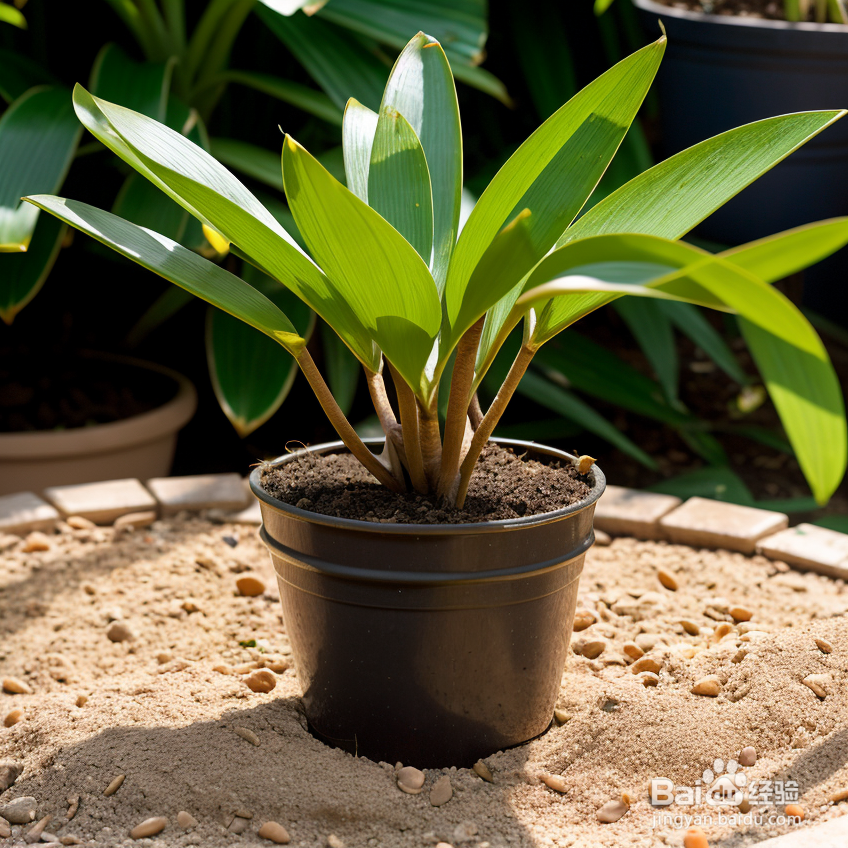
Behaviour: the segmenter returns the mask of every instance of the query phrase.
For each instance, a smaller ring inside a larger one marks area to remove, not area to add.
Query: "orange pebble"
[[[784,811],[786,816],[800,821],[804,821],[805,814],[803,808],[797,804],[788,804]]]
[[[697,827],[692,827],[687,830],[684,839],[684,848],[709,848],[707,837],[703,830]]]

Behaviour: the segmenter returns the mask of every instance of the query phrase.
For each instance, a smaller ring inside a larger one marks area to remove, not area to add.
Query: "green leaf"
[[[848,516],[832,515],[828,515],[815,520],[812,524],[843,533],[848,533]]]
[[[557,247],[579,238],[606,233],[638,232],[673,239],[681,237],[756,179],[843,115],[845,111],[829,111],[792,114],[763,120],[728,131],[689,148],[646,171],[593,207],[562,235]]]
[[[365,47],[355,35],[327,21],[309,17],[299,12],[288,17],[280,14],[265,6],[258,6],[256,10],[258,15],[275,36],[279,39],[324,91],[340,110],[351,96],[375,111],[379,106],[388,70],[382,61]]]
[[[38,85],[53,84],[57,81],[45,67],[22,53],[12,50],[0,49],[0,96],[9,104],[25,93],[28,89]]]
[[[709,467],[688,472],[648,487],[649,491],[672,495],[685,499],[695,496],[749,506],[755,505],[753,495],[738,475],[728,467]]]
[[[0,22],[4,22],[25,30],[27,26],[26,19],[21,11],[15,7],[4,2],[0,2]]]
[[[221,407],[241,438],[246,437],[269,419],[280,407],[290,391],[298,370],[296,361],[274,341],[226,312],[210,307],[207,314],[206,335],[207,360],[214,391]],[[288,289],[249,266],[245,266],[245,280],[288,315],[302,337],[308,341],[314,326],[314,313]]]
[[[515,104],[502,81],[485,69],[480,67],[456,63],[453,67],[453,74],[454,78],[491,96],[510,108],[514,108]]]
[[[342,121],[342,110],[325,93],[295,82],[264,73],[235,70],[228,70],[210,80],[210,84],[233,83],[244,85],[261,92],[335,125],[340,125]]]
[[[91,70],[90,88],[97,96],[146,115],[158,121],[165,121],[169,92],[176,56],[164,63],[138,62],[131,58],[117,44],[106,44],[99,53]]]
[[[6,324],[11,325],[17,313],[21,311],[40,290],[51,270],[58,255],[66,230],[61,222],[51,217],[41,216],[37,222],[29,248],[25,253],[0,253],[0,313],[0,317]]]
[[[351,191],[364,202],[368,203],[368,188],[370,164],[373,144],[378,123],[378,114],[351,97],[346,106],[343,121],[343,146],[346,181]]]
[[[358,383],[361,373],[360,364],[328,324],[322,322],[321,329],[321,337],[324,360],[328,383],[335,399],[344,414],[349,415],[355,398]]]
[[[110,213],[76,201],[44,195],[27,198],[30,202],[130,259],[217,307],[237,317],[269,336],[296,357],[306,342],[285,314],[266,297],[242,280],[170,239],[126,221]]]
[[[687,336],[699,347],[732,379],[741,385],[750,384],[750,380],[737,361],[730,347],[696,307],[688,303],[669,301],[656,301],[655,304],[679,330]]]
[[[380,109],[395,109],[408,120],[423,149],[432,189],[432,239],[434,251],[432,269],[439,293],[443,291],[454,246],[457,238],[463,173],[460,119],[455,87],[449,63],[441,45],[429,36],[419,33],[407,43],[396,62],[386,85]],[[424,260],[430,265],[429,251]]]
[[[0,231],[0,252],[22,252],[29,245],[38,216],[38,209],[20,201],[24,194],[57,191],[69,170],[80,135],[80,127],[75,119],[69,94],[65,89],[56,87],[31,88],[7,109],[0,120]]]
[[[813,497],[809,497],[799,496],[799,497],[757,501],[754,505],[758,508],[779,512],[793,514],[791,513],[810,512],[817,511],[820,506]]]
[[[350,305],[277,220],[235,177],[201,148],[175,131],[142,115],[95,98],[77,85],[74,96],[78,116],[96,137],[193,215],[238,248],[252,263],[293,291],[316,312],[334,326],[357,357],[372,370],[379,368],[379,355],[367,330]]]
[[[665,38],[661,39],[618,64],[577,94],[530,136],[500,170],[478,201],[459,238],[449,272],[445,293],[447,320],[454,327],[470,277],[497,233],[523,209],[529,209],[528,232],[533,244],[536,260],[541,259],[584,204],[603,173],[630,125],[654,77],[665,47]],[[502,280],[501,286],[491,288],[489,307],[501,299],[531,267],[527,266],[514,280]],[[462,327],[454,329],[454,337],[461,335]]]
[[[298,227],[314,256],[391,362],[415,391],[420,393],[424,369],[439,330],[441,310],[434,282],[424,263],[415,251],[383,218],[332,177],[319,163],[288,135],[283,148],[283,175],[287,198]]]
[[[662,387],[665,395],[672,403],[678,401],[679,363],[672,324],[667,315],[658,308],[662,302],[638,298],[623,298],[615,302],[615,307],[627,325],[648,360]]]
[[[413,128],[402,114],[392,107],[383,106],[380,112],[371,152],[371,158],[368,175],[368,204],[396,229],[415,249],[425,264],[429,266],[433,245],[433,197],[428,166],[420,141]]]

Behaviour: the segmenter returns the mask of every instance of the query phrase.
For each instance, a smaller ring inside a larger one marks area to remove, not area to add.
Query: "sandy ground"
[[[652,809],[647,796],[650,778],[662,777],[692,788],[716,759],[730,760],[749,744],[757,751],[756,764],[741,771],[751,780],[797,781],[807,823],[848,813],[848,804],[828,800],[848,785],[848,588],[843,584],[754,557],[623,539],[590,551],[580,588],[585,620],[598,619],[573,637],[574,649],[601,653],[593,659],[571,652],[558,703],[565,721],[534,742],[487,758],[494,784],[467,769],[427,770],[425,792],[412,796],[397,789],[394,764],[376,763],[327,748],[308,734],[280,611],[276,582],[254,530],[192,518],[116,535],[111,528],[60,528],[45,551],[24,552],[24,543],[0,538],[0,675],[24,682],[32,694],[0,694],[0,759],[24,767],[15,784],[0,796],[0,808],[18,796],[35,796],[38,818],[52,814],[46,833],[95,846],[269,846],[256,832],[269,819],[284,825],[296,846],[427,846],[442,841],[455,846],[681,846],[683,832],[672,823],[654,821],[657,813],[718,814],[707,805]],[[704,825],[712,846],[741,847],[792,828],[775,822]],[[660,666],[658,686],[649,686],[630,664],[636,640]],[[624,793],[632,798],[630,810],[616,823],[600,824],[596,810]],[[128,831],[151,815],[168,818],[167,828],[150,840],[131,841]],[[245,681],[258,666],[270,666],[277,685],[271,693],[253,693]],[[449,775],[454,797],[442,807],[430,805],[429,789],[442,774]],[[239,595],[235,581],[247,575],[258,576],[267,589],[255,598]],[[692,685],[708,675],[718,676],[719,697],[691,694]],[[780,800],[753,805],[765,817],[784,813]],[[810,674],[821,675],[822,698],[802,682]],[[188,811],[198,824],[184,829],[176,821],[179,811]],[[560,793],[549,788],[540,777],[561,775]],[[23,844],[23,828],[15,825],[7,845]],[[119,774],[126,777],[113,795],[103,793]],[[65,815],[77,795],[79,808],[70,822]]]

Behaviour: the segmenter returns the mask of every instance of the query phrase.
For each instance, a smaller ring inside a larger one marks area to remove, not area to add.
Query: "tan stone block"
[[[98,524],[111,524],[119,517],[125,514],[143,512],[157,509],[157,502],[138,479],[129,478],[101,482],[53,487],[44,491],[45,497],[65,516],[74,515],[83,517]]]
[[[159,502],[163,515],[173,514],[183,510],[194,511],[209,509],[228,511],[238,511],[248,506],[249,502],[241,477],[234,473],[226,473],[152,479],[147,482],[147,486]]]
[[[0,497],[0,532],[5,533],[25,534],[34,531],[52,529],[59,517],[58,512],[50,505],[32,492],[24,492]]]
[[[614,535],[627,535],[645,539],[654,539],[659,537],[658,520],[681,504],[679,497],[616,486],[609,484],[596,506],[594,517],[594,528]]]
[[[801,524],[762,539],[757,546],[757,551],[772,559],[781,560],[796,567],[843,579],[848,579],[848,534],[809,524]]]

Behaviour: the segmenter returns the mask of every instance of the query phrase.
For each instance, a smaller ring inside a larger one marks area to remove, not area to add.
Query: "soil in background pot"
[[[773,20],[785,20],[783,0],[658,0],[661,4],[686,11],[716,14],[716,15],[750,17]],[[812,10],[808,19],[812,21]]]
[[[124,363],[97,357],[57,355],[46,356],[35,351],[0,349],[0,432],[6,433],[71,429],[118,421],[156,409],[175,397],[178,387],[170,377]]]
[[[423,496],[413,491],[398,495],[382,487],[356,459],[347,453],[318,455],[306,454],[302,458],[268,470],[262,476],[262,486],[269,495],[298,508],[325,515],[381,523],[424,524],[456,524],[503,520],[536,515],[561,509],[587,498],[591,487],[588,475],[580,476],[574,466],[526,459],[509,449],[491,444],[484,449],[471,480],[464,509],[436,504],[435,496]]]

